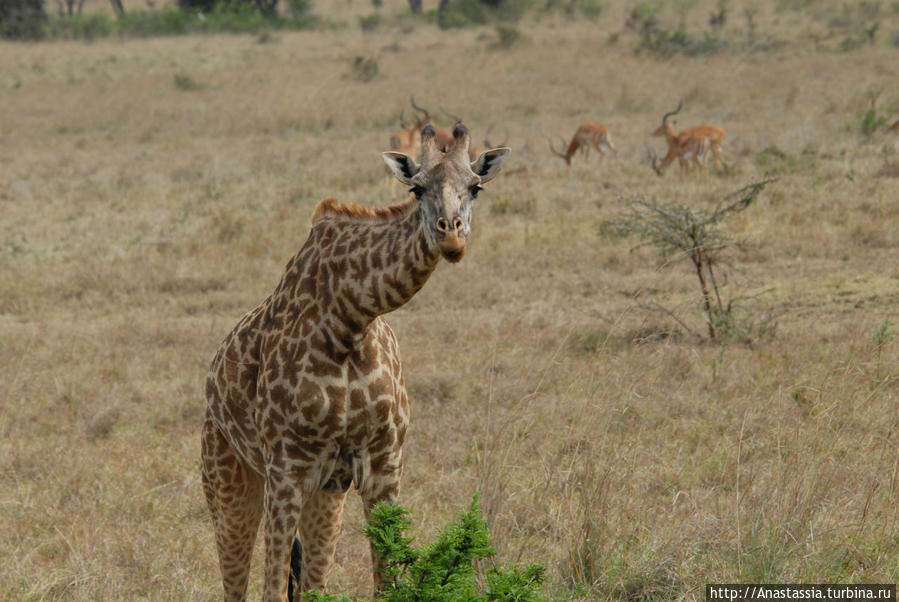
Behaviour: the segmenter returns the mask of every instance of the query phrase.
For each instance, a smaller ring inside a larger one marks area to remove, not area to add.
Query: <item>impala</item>
[[[410,103],[414,110],[420,114],[414,123],[408,123],[403,118],[403,113],[401,113],[401,129],[390,136],[390,150],[399,151],[416,157],[420,150],[420,143],[419,134],[423,127],[429,124],[433,126],[437,134],[437,142],[439,150],[444,151],[453,143],[452,134],[438,127],[427,110],[415,103],[414,96],[410,95]]]
[[[586,160],[589,156],[589,151],[591,147],[597,150],[599,154],[601,163],[604,156],[602,146],[605,145],[617,155],[617,150],[612,143],[608,129],[604,125],[594,122],[587,122],[580,125],[576,131],[569,144],[565,153],[557,151],[550,140],[550,148],[554,155],[563,158],[569,166],[572,158],[579,148],[584,156]],[[564,139],[562,141],[564,145]]]
[[[720,147],[726,133],[724,129],[716,126],[702,125],[676,132],[670,118],[681,111],[683,104],[682,100],[676,109],[663,115],[661,126],[654,131],[652,135],[665,137],[669,147],[668,152],[660,167],[657,158],[653,157],[653,168],[661,176],[673,160],[678,158],[681,168],[681,178],[685,175],[688,168],[688,161],[692,161],[697,167],[698,171],[702,173],[706,154],[711,151],[714,157],[715,163],[719,169],[722,165],[720,158]]]

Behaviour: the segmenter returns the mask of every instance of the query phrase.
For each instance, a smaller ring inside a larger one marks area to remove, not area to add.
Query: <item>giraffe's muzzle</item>
[[[464,235],[464,223],[461,217],[455,216],[451,224],[445,217],[439,217],[436,223],[436,228],[442,237],[439,244],[440,250],[444,258],[453,263],[460,261],[464,255],[466,248],[466,239]]]

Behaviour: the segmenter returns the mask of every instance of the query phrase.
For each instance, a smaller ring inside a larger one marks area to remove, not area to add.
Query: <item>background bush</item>
[[[43,0],[3,0],[0,4],[0,37],[12,39],[37,39],[43,37],[43,30],[48,18],[43,5]]]

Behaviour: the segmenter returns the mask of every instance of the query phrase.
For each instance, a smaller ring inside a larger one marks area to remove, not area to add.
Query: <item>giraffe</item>
[[[467,155],[471,136],[461,123],[453,131],[454,145],[444,153],[437,147],[434,127],[426,125],[421,134],[421,164],[401,152],[385,152],[382,156],[396,178],[412,188],[406,203],[374,209],[327,198],[316,207],[309,236],[290,262],[274,292],[240,320],[215,353],[206,382],[207,407],[202,434],[202,482],[215,533],[225,600],[246,600],[251,554],[261,520],[264,543],[264,602],[283,601],[288,593],[289,565],[303,556],[297,590],[323,589],[334,554],[345,497],[353,484],[361,495],[366,517],[377,502],[397,499],[403,465],[402,447],[409,422],[409,408],[396,338],[382,315],[401,307],[423,286],[442,258],[454,263],[462,259],[470,231],[473,202],[482,185],[496,176],[509,156],[510,148],[489,149],[472,162]],[[372,570],[375,592],[380,589],[380,561],[372,549]]]

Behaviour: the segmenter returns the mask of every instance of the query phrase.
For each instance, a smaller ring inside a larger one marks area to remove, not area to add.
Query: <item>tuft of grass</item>
[[[189,75],[181,73],[174,73],[174,85],[176,89],[183,91],[198,91],[202,86],[198,83]]]
[[[518,200],[506,197],[499,197],[491,200],[490,209],[491,214],[499,216],[508,214],[517,215],[525,217],[532,217],[536,215],[537,204],[535,198],[530,197]]]
[[[501,49],[508,49],[519,43],[522,38],[521,34],[518,28],[512,25],[500,23],[496,25],[495,29],[497,34],[497,41],[494,47]]]
[[[819,164],[816,151],[811,150],[803,150],[799,155],[792,155],[785,152],[775,145],[771,145],[759,152],[755,157],[754,162],[765,173],[773,175],[780,175],[801,172],[809,172],[818,168]]]
[[[371,15],[361,16],[358,18],[360,27],[363,32],[371,32],[375,31],[381,27],[384,19],[380,13],[372,13]]]
[[[356,56],[352,62],[352,75],[355,80],[365,83],[371,82],[379,76],[380,70],[379,61],[377,57],[370,57]]]

